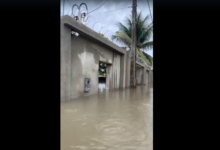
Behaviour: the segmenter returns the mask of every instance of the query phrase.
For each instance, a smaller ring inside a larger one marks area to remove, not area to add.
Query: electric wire
[[[95,14],[92,15],[97,15],[110,12],[116,11],[128,8],[131,8],[131,6],[127,7],[114,10],[112,10],[108,11]]]
[[[89,12],[88,14],[89,14],[97,10],[107,2],[109,0],[107,0],[103,3],[97,8],[92,11]]]
[[[150,13],[150,15],[153,23],[153,18],[151,12],[150,5],[149,4],[149,0],[147,0]]]

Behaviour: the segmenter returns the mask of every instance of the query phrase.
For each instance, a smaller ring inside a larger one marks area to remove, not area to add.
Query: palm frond
[[[152,64],[150,60],[146,58],[146,57],[143,53],[138,47],[137,50],[137,54],[145,61],[148,66],[151,66]]]
[[[137,40],[142,33],[143,31],[144,28],[145,30],[147,26],[147,22],[145,21],[149,20],[149,15],[147,16],[143,19],[142,20],[142,15],[140,14],[137,19],[137,25],[136,23],[137,32],[136,30],[137,34]]]
[[[153,61],[152,57],[147,54],[142,52],[140,49],[141,48],[136,48],[137,52],[136,50],[138,56],[142,58],[142,61],[143,59],[148,66],[152,66],[153,62]],[[131,52],[131,48],[129,51],[128,49],[128,53]],[[146,57],[146,55],[147,55],[147,56]]]
[[[131,29],[129,29],[124,25],[122,23],[118,22],[116,25],[119,29],[119,31],[121,31],[127,34],[128,35],[129,35],[131,31],[129,30]]]
[[[139,12],[137,16],[136,32],[137,38],[136,36],[137,42],[136,40],[137,45],[136,45],[138,49],[142,48],[147,50],[153,48],[153,41],[150,41],[151,38],[153,33],[153,25],[152,23],[148,23],[149,18],[150,20],[150,14],[143,18],[142,13],[143,12]],[[119,22],[118,21],[117,26],[119,30],[119,32],[116,32],[112,37],[113,40],[116,40],[124,44],[128,47],[131,47],[132,31],[132,18],[131,15],[129,19],[129,17],[126,17],[125,22],[125,24],[123,24]],[[142,55],[141,52],[142,51],[138,52],[141,58],[142,57],[147,61],[145,62],[149,64],[151,63],[152,65],[152,61],[144,56],[142,52]]]
[[[131,19],[127,18],[126,18],[125,22],[127,26],[127,28],[129,31],[129,33],[127,34],[131,39],[132,33],[132,23]]]
[[[153,41],[149,41],[151,42],[146,42],[142,44],[142,48],[148,50],[153,48]]]
[[[131,39],[126,33],[122,32],[116,32],[115,35],[112,35],[112,40],[115,40],[124,44],[128,47],[132,46],[131,45]]]
[[[152,65],[153,63],[153,57],[146,53],[142,51],[142,52],[145,56],[147,60],[148,59]]]
[[[149,41],[153,33],[153,26],[145,28],[142,28],[142,32],[140,36],[138,37],[137,38],[140,43],[145,43],[143,42]]]

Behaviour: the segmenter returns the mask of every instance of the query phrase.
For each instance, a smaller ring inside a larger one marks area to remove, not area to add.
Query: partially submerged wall
[[[112,89],[119,88],[120,78],[120,54],[115,53],[102,46],[87,39],[83,37],[74,37],[73,35],[72,40],[72,53],[71,57],[72,61],[71,66],[71,99],[77,98],[77,97],[90,95],[98,93],[98,77],[99,61],[107,63],[109,67],[109,89]],[[84,91],[84,78],[90,78],[91,80],[91,85],[90,92],[86,93]]]
[[[136,67],[136,84],[138,85],[142,85],[143,83],[143,79],[142,81],[143,75],[143,67]]]
[[[84,25],[79,23],[75,20],[68,16],[64,16],[61,20],[61,79],[61,101],[68,101],[75,98],[82,96],[86,96],[98,93],[98,77],[99,61],[107,63],[107,78],[106,85],[108,89],[116,89],[121,88],[130,87],[130,68],[131,60],[126,55],[126,50],[119,47],[110,41],[104,38],[100,35]],[[149,70],[149,73],[145,72],[146,68],[145,69],[143,65],[140,69],[137,69],[137,84],[141,84],[146,85],[146,83],[153,85],[153,72]],[[84,91],[84,78],[91,78],[90,92],[86,93]],[[79,33],[78,37],[70,35],[72,30]],[[136,63],[140,66],[142,64]]]
[[[145,85],[148,85],[149,81],[149,70],[145,70],[146,74],[145,75]]]
[[[148,83],[150,87],[153,87],[153,70],[150,70],[149,73],[149,83]]]
[[[72,31],[68,28],[67,29],[63,23],[60,24],[61,31],[60,35],[61,41],[60,40],[61,46],[61,63],[60,61],[61,72],[60,77],[61,75],[61,86],[60,91],[61,97],[61,101],[65,101],[70,99],[70,87],[71,81],[70,83],[71,75],[71,36],[70,32]]]
[[[151,84],[152,86],[153,82],[153,76],[152,71],[150,71],[148,67],[143,67],[144,66],[140,67],[137,67],[136,70],[136,84],[139,85],[144,85],[149,87],[149,84]]]
[[[125,50],[124,50],[116,45],[85,26],[79,23],[75,20],[68,16],[64,16],[61,20],[61,101],[68,101],[77,97],[90,95],[98,93],[98,75],[99,61],[103,62],[108,63],[108,72],[109,76],[108,80],[108,84],[109,89],[125,88],[126,74],[126,67]],[[84,91],[84,78],[91,78],[90,92],[86,93]],[[71,29],[79,33],[79,37],[71,36]]]

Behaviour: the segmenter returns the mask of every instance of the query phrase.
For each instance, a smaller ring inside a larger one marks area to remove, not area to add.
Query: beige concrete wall
[[[120,55],[120,83],[119,87],[121,88],[125,88],[126,86],[126,60],[127,56],[125,55]]]
[[[111,89],[114,89],[119,88],[120,80],[120,55],[117,55],[117,54],[113,52],[113,62],[112,66],[113,66],[111,71],[112,71],[110,82],[111,86],[110,85]]]
[[[138,85],[142,85],[143,83],[143,67],[136,67],[136,84]]]
[[[149,71],[149,80],[148,83],[149,81],[148,85],[151,87],[153,87],[153,71],[151,71],[153,70]]]
[[[61,97],[61,101],[68,101],[70,98],[70,88],[71,64],[71,31],[68,27],[67,29],[61,22],[60,28],[61,32],[60,35],[61,39],[60,44],[61,42],[61,60],[60,64],[61,70],[60,74],[61,78],[61,86],[60,91]]]
[[[145,70],[146,74],[145,75],[145,85],[148,85],[149,79],[149,70]]]
[[[68,101],[77,98],[81,96],[86,96],[98,93],[98,73],[99,61],[101,61],[109,64],[108,67],[109,74],[108,79],[109,89],[125,88],[125,77],[126,68],[126,60],[124,57],[127,52],[113,43],[111,41],[107,40],[94,31],[79,23],[75,20],[69,16],[65,16],[61,18],[61,90],[60,88],[61,96],[61,101]],[[91,83],[90,92],[86,93],[84,91],[84,78],[91,78]],[[76,31],[80,34],[78,37],[71,35],[72,30]]]
[[[77,37],[73,36],[72,39],[72,49],[71,54],[72,52],[71,59],[72,57],[71,68],[71,99],[74,99],[81,96],[86,96],[98,93],[98,77],[99,61],[101,61],[109,64],[109,81],[106,81],[110,84],[109,89],[115,89],[119,88],[120,78],[120,57],[122,56],[110,50],[82,37]],[[86,93],[84,91],[84,78],[89,78],[91,79],[90,92]]]

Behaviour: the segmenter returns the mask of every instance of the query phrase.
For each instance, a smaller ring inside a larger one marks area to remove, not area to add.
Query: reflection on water
[[[105,92],[90,97],[86,97],[72,101],[72,102],[61,103],[61,150],[152,150],[153,135],[152,118],[153,111],[152,108],[152,96],[153,98],[152,90],[145,87],[138,86],[136,89],[129,89],[114,91]]]
[[[106,84],[104,83],[99,83],[98,87],[99,91],[104,91],[106,88]]]

